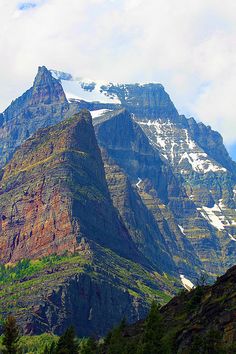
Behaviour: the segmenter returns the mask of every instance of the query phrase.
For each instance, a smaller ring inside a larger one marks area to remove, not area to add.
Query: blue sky
[[[1,61],[0,110],[4,109],[9,103],[31,85],[38,66],[41,65],[70,72],[74,75],[119,82],[148,82],[153,81],[162,83],[170,95],[180,113],[193,116],[221,132],[225,142],[236,159],[236,121],[235,117],[236,107],[235,95],[236,71],[236,2],[232,0],[187,0],[42,0],[28,1],[2,0],[0,6],[1,31],[0,38]]]
[[[18,4],[18,9],[21,11],[26,11],[30,9],[35,8],[37,5],[37,3],[31,2],[23,2]]]

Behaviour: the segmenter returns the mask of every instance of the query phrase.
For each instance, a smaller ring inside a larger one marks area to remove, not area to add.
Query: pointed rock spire
[[[46,104],[50,104],[57,101],[63,103],[67,101],[63,90],[61,85],[58,80],[54,79],[52,76],[51,72],[44,66],[39,66],[37,74],[35,78],[33,86],[32,91],[31,105],[36,105],[42,103]]]

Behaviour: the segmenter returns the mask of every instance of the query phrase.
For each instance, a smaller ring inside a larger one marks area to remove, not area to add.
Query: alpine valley
[[[189,290],[204,277],[210,284],[235,264],[236,238],[236,163],[230,158],[220,134],[203,124],[179,114],[163,86],[157,83],[139,84],[120,84],[101,82],[80,78],[41,66],[38,71],[32,87],[15,100],[0,116],[0,314],[3,319],[10,313],[17,318],[25,333],[30,335],[52,332],[60,336],[71,323],[79,336],[103,336],[125,317],[130,324],[145,318],[153,299],[164,305],[184,287]],[[169,309],[175,306],[173,299]]]

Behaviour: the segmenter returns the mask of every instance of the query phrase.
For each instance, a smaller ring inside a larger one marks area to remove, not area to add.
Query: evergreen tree
[[[125,354],[126,352],[126,342],[123,336],[123,333],[122,333],[126,325],[125,319],[123,319],[120,324],[116,327],[110,332],[105,340],[105,344],[108,348],[107,354]]]
[[[79,347],[79,354],[95,354],[96,352],[97,346],[95,340],[91,338],[86,338],[81,341]]]
[[[71,325],[59,339],[55,352],[57,354],[78,354],[78,344],[76,343],[75,332],[73,327]]]
[[[56,354],[56,347],[55,342],[51,342],[53,343],[48,347],[47,345],[45,346],[43,354]]]
[[[16,320],[12,315],[8,316],[4,324],[3,333],[3,338],[2,342],[6,349],[5,348],[3,352],[6,354],[15,354],[17,353],[19,337],[19,328],[17,325]]]
[[[145,319],[144,332],[139,343],[137,351],[137,354],[164,354],[164,350],[163,348],[162,341],[161,341],[164,333],[163,326],[163,321],[162,316],[159,311],[160,307],[156,302],[153,302],[150,311],[146,320]]]

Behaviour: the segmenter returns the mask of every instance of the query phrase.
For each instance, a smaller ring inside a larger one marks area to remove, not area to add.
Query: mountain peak
[[[38,71],[34,80],[34,86],[38,84],[41,84],[43,82],[50,82],[52,80],[52,76],[50,71],[44,66],[39,66],[38,69]]]
[[[50,104],[55,101],[65,102],[67,101],[62,87],[58,80],[54,79],[50,71],[44,66],[39,66],[37,74],[35,78],[32,90],[32,98],[31,103],[32,105],[36,105],[41,103],[46,104]]]

